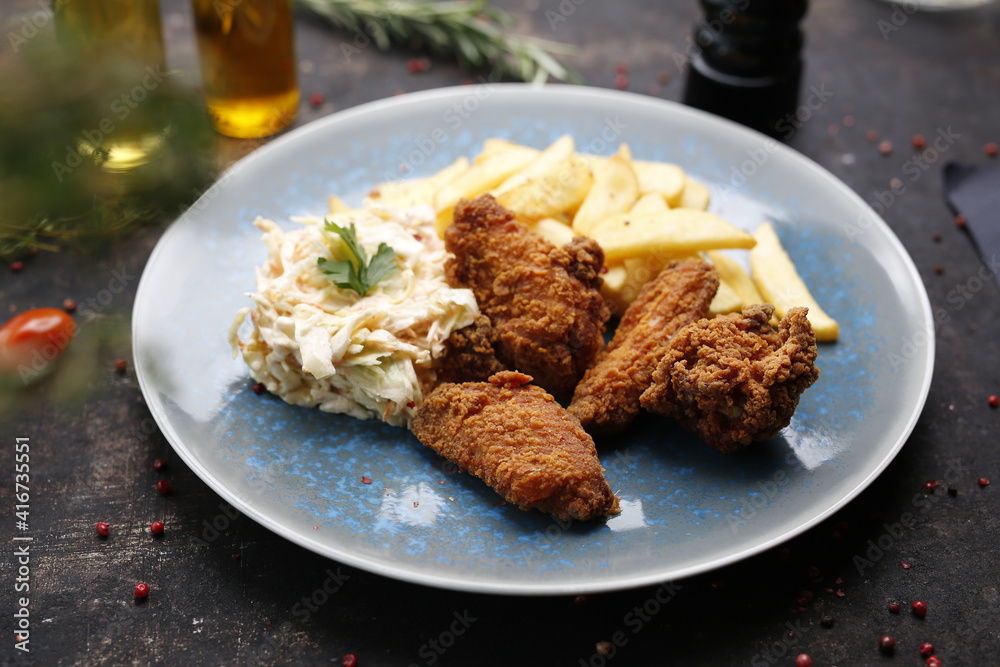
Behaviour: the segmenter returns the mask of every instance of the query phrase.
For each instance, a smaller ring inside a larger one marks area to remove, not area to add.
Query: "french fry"
[[[725,314],[741,310],[742,306],[742,300],[740,296],[733,287],[720,276],[720,280],[718,289],[709,307],[710,314],[714,315]]]
[[[739,296],[742,306],[765,303],[756,285],[749,275],[735,259],[721,251],[707,251],[708,257],[715,267],[721,280],[730,285]]]
[[[473,198],[496,187],[513,174],[524,167],[537,157],[538,150],[517,146],[501,152],[480,162],[473,164],[439,189],[434,197],[434,207],[438,216],[436,228],[439,234],[443,235],[444,230],[451,224],[455,204],[462,198]]]
[[[548,241],[557,246],[563,246],[570,242],[576,234],[569,225],[554,218],[542,218],[529,227]]]
[[[678,165],[668,163],[638,160],[633,162],[633,166],[639,185],[639,190],[641,194],[656,192],[660,193],[671,207],[676,207],[680,205],[681,198],[685,183],[685,173]]]
[[[328,196],[328,210],[330,215],[334,215],[349,212],[351,208],[342,198],[337,195],[333,194]]]
[[[710,192],[701,182],[688,176],[685,176],[683,190],[681,191],[680,200],[677,206],[679,208],[689,208],[701,210],[707,210],[710,203]]]
[[[548,166],[548,171],[531,178],[498,195],[496,200],[524,221],[530,221],[559,215],[567,211],[577,209],[583,201],[592,187],[593,177],[589,166],[585,160],[572,154],[562,160]]]
[[[638,197],[639,193],[638,182],[628,157],[627,146],[624,151],[620,151],[603,163],[595,166],[593,185],[577,211],[573,219],[573,226],[577,233],[588,235],[600,223],[609,217],[629,210]]]
[[[376,187],[370,196],[378,202],[403,208],[419,205],[433,205],[438,191],[469,168],[469,161],[464,156],[456,159],[453,163],[429,177],[383,183]]]
[[[564,135],[538,154],[535,160],[509,177],[495,189],[494,195],[498,195],[516,188],[535,179],[543,177],[550,173],[555,168],[573,155],[575,146],[573,138],[569,135]]]
[[[635,213],[646,213],[663,212],[668,211],[670,207],[662,194],[658,192],[648,192],[640,197],[631,207],[630,212]]]
[[[606,265],[606,270],[602,275],[602,282],[600,290],[602,295],[612,306],[612,314],[621,316],[627,308],[631,301],[626,298],[625,293],[625,287],[628,276],[624,265],[619,263],[614,265]]]
[[[603,247],[607,261],[656,254],[669,254],[692,253],[704,250],[730,248],[751,248],[757,243],[752,235],[735,227],[721,218],[708,212],[691,209],[671,209],[667,212],[643,214],[623,213],[606,219],[591,231],[590,235]]]
[[[537,155],[540,151],[506,139],[498,138],[488,138],[484,140],[481,151],[473,158],[473,163],[478,163],[504,152],[512,150],[527,150],[534,151]]]
[[[755,230],[754,236],[757,240],[757,246],[750,251],[750,263],[753,279],[761,294],[768,302],[774,304],[776,317],[783,318],[790,308],[796,306],[806,306],[809,310],[808,317],[818,341],[835,341],[839,334],[839,324],[824,311],[814,299],[782,245],[772,225],[766,221]]]

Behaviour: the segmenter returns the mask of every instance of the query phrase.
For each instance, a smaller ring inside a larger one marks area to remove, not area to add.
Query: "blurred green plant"
[[[171,75],[157,66],[138,67],[124,59],[95,61],[71,40],[41,33],[20,48],[16,56],[0,59],[0,204],[0,258],[8,262],[35,250],[56,250],[65,247],[100,249],[123,233],[139,225],[155,223],[185,207],[206,188],[212,176],[213,146],[216,138],[200,97],[173,84]]]
[[[394,43],[411,48],[426,49],[435,54],[454,54],[461,66],[473,68],[489,68],[496,79],[512,78],[524,81],[543,82],[550,77],[570,83],[584,83],[579,73],[561,62],[558,57],[576,53],[576,48],[569,44],[508,32],[515,20],[503,10],[490,6],[489,0],[452,1],[416,0],[298,0],[299,4],[337,26],[353,31],[366,40],[372,40],[380,50],[386,50]]]

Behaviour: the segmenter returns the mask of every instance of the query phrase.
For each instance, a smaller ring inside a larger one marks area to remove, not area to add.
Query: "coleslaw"
[[[324,227],[324,220],[316,217],[292,218],[302,226],[286,233],[276,222],[258,217],[254,224],[262,230],[269,259],[257,269],[256,291],[248,294],[254,304],[239,311],[230,327],[229,338],[234,354],[241,354],[255,380],[286,402],[364,419],[377,418],[393,425],[408,427],[416,409],[436,381],[435,361],[444,353],[444,342],[454,330],[470,325],[479,312],[472,290],[448,286],[443,268],[449,255],[434,228],[434,212],[428,205],[401,209],[366,200],[363,208],[328,217],[342,227],[354,224],[358,243],[370,253],[384,242],[396,252],[395,269],[363,295],[337,286],[320,269],[317,262],[344,260],[344,242]]]

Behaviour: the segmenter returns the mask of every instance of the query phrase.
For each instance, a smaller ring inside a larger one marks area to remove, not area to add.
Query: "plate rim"
[[[741,551],[676,570],[662,568],[654,572],[597,582],[555,583],[522,583],[484,582],[399,568],[340,550],[333,554],[328,544],[288,531],[232,490],[194,456],[173,428],[154,392],[145,365],[136,360],[135,367],[139,388],[156,423],[174,451],[210,488],[242,513],[286,540],[337,562],[400,581],[455,591],[508,595],[542,596],[617,591],[682,579],[733,564],[781,544],[813,528],[848,504],[881,475],[902,449],[915,428],[926,403],[932,381],[936,351],[935,337],[929,336],[923,357],[922,382],[905,424],[890,449],[859,483],[824,511],[766,541],[753,544]],[[630,107],[638,105],[693,120],[697,125],[716,125],[759,142],[774,142],[777,152],[822,179],[867,215],[894,250],[918,296],[921,325],[933,328],[933,313],[927,291],[912,259],[896,234],[859,194],[816,161],[777,140],[726,119],[672,101],[631,92],[565,84],[490,83],[496,89],[490,94],[517,95],[525,93],[577,100],[619,97]],[[184,220],[214,197],[213,188],[238,176],[239,170],[248,163],[302,141],[309,136],[361,116],[470,93],[469,86],[450,86],[379,99],[338,111],[295,128],[275,138],[230,165],[203,194],[167,227],[146,262],[137,287],[131,322],[133,350],[141,349],[142,314],[149,305],[150,269]]]

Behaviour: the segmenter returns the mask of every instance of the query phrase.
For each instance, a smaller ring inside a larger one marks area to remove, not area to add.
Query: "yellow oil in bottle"
[[[218,131],[227,136],[239,138],[258,138],[276,133],[292,122],[296,114],[300,96],[296,76],[292,0],[192,0],[206,105]]]
[[[162,154],[166,145],[165,136],[169,129],[160,119],[143,110],[144,102],[153,95],[158,87],[166,84],[165,55],[161,29],[160,10],[158,0],[73,0],[56,3],[56,25],[60,39],[69,47],[75,48],[88,67],[100,68],[107,73],[111,90],[103,115],[83,131],[77,148],[80,155],[94,158],[106,172],[126,172],[148,163]]]

